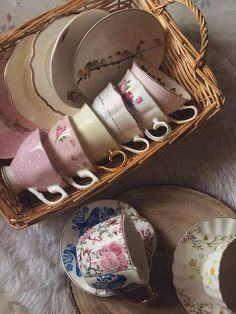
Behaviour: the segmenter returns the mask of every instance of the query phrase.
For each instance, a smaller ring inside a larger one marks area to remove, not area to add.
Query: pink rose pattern
[[[99,251],[100,254],[99,265],[102,271],[107,272],[111,272],[124,270],[128,268],[128,262],[125,257],[125,254],[124,249],[122,245],[114,241],[108,245],[102,247]]]
[[[138,105],[142,104],[143,100],[144,99],[140,96],[139,95],[136,99],[133,94],[130,90],[130,81],[129,81],[124,80],[120,82],[118,86],[120,93],[121,91],[122,96],[126,102],[129,107],[133,110],[135,110],[134,105],[134,104]]]
[[[98,225],[97,225],[90,229],[82,236],[80,238],[77,248],[78,259],[80,260],[80,268],[82,273],[84,277],[93,277],[98,276],[102,274],[116,271],[127,270],[131,267],[127,250],[126,245],[122,237],[116,238],[123,233],[121,219],[117,219],[117,218],[110,219],[100,224],[98,229]],[[109,242],[108,244],[102,245],[101,241],[102,242],[110,238],[110,239],[114,238],[114,241]],[[101,246],[99,247],[100,242]]]
[[[59,141],[63,141],[63,138],[59,140],[58,140],[62,133],[66,130],[66,126],[57,126],[56,131],[56,142]]]

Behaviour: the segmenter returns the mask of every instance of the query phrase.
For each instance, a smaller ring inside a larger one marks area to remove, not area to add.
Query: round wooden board
[[[217,200],[205,194],[186,188],[174,186],[147,186],[130,190],[120,195],[118,199],[125,201],[135,207],[141,215],[150,221],[153,225],[157,233],[158,241],[157,250],[153,259],[153,264],[151,272],[151,285],[159,294],[155,301],[151,304],[145,305],[137,305],[124,301],[118,297],[100,298],[85,293],[71,283],[71,286],[75,302],[81,314],[106,314],[110,313],[115,314],[176,314],[187,313],[176,296],[172,281],[172,259],[175,248],[178,242],[183,235],[191,226],[200,221],[211,217],[220,216],[236,217],[230,208]]]

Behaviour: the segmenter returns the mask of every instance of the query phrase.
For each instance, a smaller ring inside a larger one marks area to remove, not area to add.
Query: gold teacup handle
[[[122,155],[123,159],[122,163],[118,166],[114,168],[107,167],[103,166],[96,166],[96,169],[99,170],[101,169],[106,171],[109,172],[114,173],[121,169],[122,168],[127,164],[128,158],[126,154],[122,151],[109,151],[109,160],[112,162],[116,156],[121,155]]]
[[[123,291],[117,290],[116,291],[117,295],[126,300],[133,303],[140,304],[140,303],[145,304],[150,302],[156,298],[158,294],[158,293],[153,291],[150,285],[144,285],[143,287],[147,292],[148,293],[147,297],[146,297],[142,299],[141,298],[137,299],[124,295],[126,294],[121,292]]]

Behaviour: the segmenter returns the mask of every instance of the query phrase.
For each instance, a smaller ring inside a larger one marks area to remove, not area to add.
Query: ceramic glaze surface
[[[125,238],[125,233],[130,231],[125,230],[125,222],[126,216],[122,215],[107,220],[95,226],[89,230],[82,236],[79,239],[77,246],[77,257],[81,272],[88,284],[95,288],[111,289],[110,283],[112,283],[113,288],[123,287],[126,283],[129,269],[132,272],[133,266],[129,256],[129,250]],[[116,273],[114,278],[111,274]]]
[[[88,99],[79,93],[79,92],[76,88],[73,75],[73,62],[77,48],[81,40],[88,30],[97,22],[102,18],[109,14],[107,11],[96,9],[92,9],[81,13],[73,18],[64,28],[61,32],[57,39],[52,51],[51,55],[50,66],[50,80],[58,95],[62,101],[67,104],[78,107],[82,106],[84,102],[88,102]]]
[[[95,162],[99,161],[103,159],[109,155],[109,151],[114,151],[120,149],[119,145],[116,141],[110,134],[106,128],[95,114],[89,107],[87,104],[84,104],[80,111],[72,117],[76,128],[79,140],[82,146],[85,147],[85,151],[87,155],[91,162]]]
[[[44,148],[43,144],[45,140],[46,134],[42,131],[36,130],[30,134],[24,142],[23,142],[18,151],[10,166],[10,170],[14,179],[13,185],[15,184],[18,188],[22,189],[27,189],[30,187],[34,187],[41,191],[47,191],[47,187],[54,184],[62,185],[63,187],[64,184],[60,176],[56,172],[53,167]]]
[[[158,20],[151,14],[143,10],[133,9],[123,10],[113,13],[102,19],[92,27],[84,37],[77,51],[74,66],[74,72],[75,80],[79,90],[87,97],[92,100],[106,87],[109,82],[115,84],[119,82],[127,69],[132,63],[133,56],[142,54],[143,58],[159,66],[161,63],[164,53],[165,39],[162,27]],[[92,48],[96,45],[96,49]]]
[[[56,123],[51,129],[48,134],[48,137],[46,141],[47,147],[50,150],[51,154],[54,158],[54,165],[58,172],[64,173],[69,176],[76,176],[77,172],[82,169],[92,169],[92,165],[86,156],[79,142],[76,134],[68,116],[65,116]]]
[[[158,69],[158,68],[141,59],[137,58],[134,62],[131,68],[131,71],[135,76],[140,81],[150,94],[155,100],[163,112],[167,115],[174,112],[187,102],[191,100],[191,97],[185,89]]]
[[[216,251],[218,247],[226,243],[229,243],[236,238],[236,220],[229,218],[213,218],[199,223],[191,228],[183,237],[180,241],[174,254],[173,273],[174,284],[176,288],[177,295],[184,306],[189,313],[223,314],[232,313],[223,306],[218,304],[205,292],[204,285],[205,277],[203,281],[202,273],[208,255]],[[215,272],[212,267],[211,272],[214,277]]]

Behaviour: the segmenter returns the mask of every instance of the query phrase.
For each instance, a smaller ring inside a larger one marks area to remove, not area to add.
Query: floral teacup
[[[60,173],[67,182],[73,186],[78,189],[83,190],[88,188],[99,180],[91,171],[93,167],[91,163],[87,157],[78,139],[73,126],[68,116],[65,116],[55,124],[51,129],[48,134],[46,142],[47,151],[50,152],[52,159],[54,163],[54,166],[58,173]],[[93,181],[85,185],[80,185],[75,182],[71,177],[76,177],[89,178]]]
[[[126,150],[136,154],[139,154],[147,150],[150,146],[148,141],[143,138],[143,133],[139,128],[135,120],[127,109],[121,96],[115,88],[110,82],[107,87],[96,97],[93,103],[92,108],[96,114],[101,120],[114,137],[119,143],[124,144],[131,142],[139,142],[144,143],[145,148],[141,150],[134,149],[126,145],[122,145],[121,147]]]
[[[149,280],[149,269],[143,241],[131,220],[127,215],[122,215],[110,219],[97,225],[90,229],[82,236],[80,238],[77,245],[77,256],[78,262],[82,275],[89,286],[99,289],[112,290],[126,287],[127,285],[135,283],[140,284],[147,285]]]
[[[236,286],[236,276],[234,275],[235,271],[236,253],[236,236],[229,241],[222,241],[218,244],[216,249],[212,252],[208,254],[205,260],[202,271],[202,275],[205,292],[206,292],[214,302],[218,304],[223,308],[227,309],[230,305],[234,307],[234,312],[236,308],[235,296]]]
[[[143,128],[146,135],[151,139],[158,142],[164,139],[170,134],[171,130],[170,125],[164,121],[168,121],[168,118],[162,111],[158,106],[153,99],[145,89],[139,80],[134,76],[132,72],[128,69],[125,75],[122,80],[118,85],[118,87],[130,111],[136,120],[139,126]],[[160,128],[164,128],[165,130],[164,134],[160,136],[155,136],[148,130],[156,130]]]

